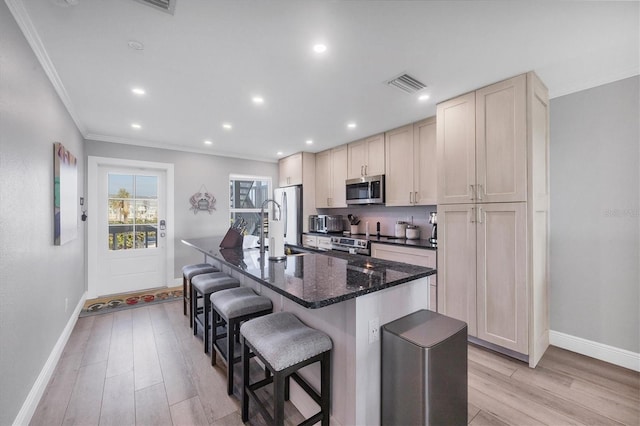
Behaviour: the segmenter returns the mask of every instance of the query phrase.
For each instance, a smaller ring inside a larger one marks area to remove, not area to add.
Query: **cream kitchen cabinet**
[[[400,262],[432,268],[436,269],[436,258],[437,252],[433,250],[395,245],[371,243],[371,256],[375,258]],[[437,311],[437,275],[430,275],[429,309],[433,311]]]
[[[527,323],[528,301],[526,282],[527,278],[526,203],[493,203],[477,205],[441,205],[438,210],[440,260],[437,268],[440,275],[439,302],[439,311],[444,314],[467,322],[469,335],[522,354],[528,354],[528,328]]]
[[[527,164],[526,160],[527,138],[527,73],[483,88],[437,105],[437,140],[438,166],[441,171],[438,176],[438,204],[446,204],[484,202],[512,202],[527,201]]]
[[[531,72],[476,91],[438,105],[437,137],[438,163],[438,312],[467,322],[470,338],[528,362],[534,368],[549,345],[549,315],[548,311],[549,283],[548,261],[549,229],[549,104],[547,87]]]
[[[378,134],[359,141],[353,142],[348,144],[348,166],[347,179],[358,178],[364,176],[371,176],[385,174],[385,138],[384,134]]]
[[[422,121],[399,128],[386,133],[386,171],[385,176],[386,206],[435,205],[437,201],[436,190],[436,121],[435,116]]]
[[[346,200],[346,189],[345,182],[347,178],[347,145],[343,145],[336,148],[324,151],[316,154],[316,191],[315,196],[316,208],[330,208],[347,207]]]
[[[315,154],[306,152],[300,152],[284,158],[279,161],[279,175],[278,186],[283,187],[297,185],[303,185],[302,209],[303,225],[303,232],[308,232],[308,216],[315,213],[315,178],[316,174],[315,167],[316,165]]]
[[[303,184],[303,153],[300,152],[279,160],[279,181],[278,186],[283,187]]]

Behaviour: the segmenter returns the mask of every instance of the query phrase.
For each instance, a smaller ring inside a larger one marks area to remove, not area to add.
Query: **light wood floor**
[[[31,425],[219,425],[241,425],[238,398],[226,396],[225,366],[210,367],[210,358],[203,353],[202,339],[193,336],[186,319],[182,314],[182,302],[177,301],[79,319],[52,378],[32,420]],[[597,425],[640,425],[640,377],[638,373],[553,347],[549,349],[536,369],[530,369],[525,364],[470,345],[469,350],[469,395],[468,416],[470,425],[565,425],[574,424]],[[296,424],[303,420],[293,405],[287,404],[287,424]],[[262,417],[252,412],[250,425],[263,424]]]

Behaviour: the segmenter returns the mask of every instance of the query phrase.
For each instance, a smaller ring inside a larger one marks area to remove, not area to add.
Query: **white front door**
[[[168,184],[172,179],[172,167],[155,163],[133,162],[129,160],[105,159],[89,157],[89,196],[93,212],[89,214],[89,276],[88,297],[94,297],[136,291],[173,285],[173,257],[171,223],[168,207]]]

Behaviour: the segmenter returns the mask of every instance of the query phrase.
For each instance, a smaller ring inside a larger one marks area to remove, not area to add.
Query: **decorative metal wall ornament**
[[[190,198],[191,210],[196,214],[200,211],[208,211],[210,215],[215,210],[216,210],[215,206],[216,200],[213,194],[209,193],[207,189],[204,184],[200,188],[199,192],[194,193]]]

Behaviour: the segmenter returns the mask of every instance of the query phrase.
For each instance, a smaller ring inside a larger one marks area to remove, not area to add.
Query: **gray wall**
[[[639,83],[640,77],[637,76],[551,100],[550,146],[551,164],[551,329],[560,332],[635,352],[640,352],[640,245],[640,186]]]
[[[0,274],[0,425],[12,424],[85,289],[84,279],[85,225],[80,220],[78,238],[62,246],[53,246],[53,142],[62,142],[78,159],[78,193],[82,194],[84,186],[84,150],[83,139],[42,69],[4,2],[0,2]],[[68,299],[68,309],[65,313],[65,299]]]
[[[229,227],[229,174],[238,174],[271,177],[273,187],[277,186],[278,164],[255,161],[145,147],[96,141],[86,141],[86,152],[88,156],[106,157],[167,163],[174,164],[174,191],[175,237],[174,244],[175,250],[174,277],[181,277],[181,269],[184,264],[201,262],[204,258],[194,250],[181,243],[181,239],[218,235],[223,235]],[[189,197],[200,190],[202,184],[216,197],[215,211],[211,214],[204,212],[193,213],[190,209]],[[96,205],[90,201],[88,205]],[[90,218],[93,212],[89,212]]]

